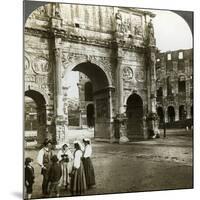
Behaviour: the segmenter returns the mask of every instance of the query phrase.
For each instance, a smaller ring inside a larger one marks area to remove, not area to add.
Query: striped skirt
[[[81,195],[85,194],[86,188],[87,188],[86,183],[85,174],[83,164],[81,160],[80,167],[77,169],[73,169],[71,175],[71,181],[70,188],[72,195]]]

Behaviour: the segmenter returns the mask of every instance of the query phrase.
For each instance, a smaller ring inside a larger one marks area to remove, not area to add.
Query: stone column
[[[179,121],[179,107],[177,105],[175,108],[175,121]]]
[[[54,114],[53,105],[46,105],[46,109],[47,117],[46,121],[47,123],[47,131],[49,134],[50,135],[46,137],[50,137],[54,140],[52,141],[55,141],[55,129],[54,118]]]
[[[156,63],[156,45],[154,35],[154,29],[151,18],[147,25],[146,26],[146,55],[147,75],[147,86],[148,92],[147,90],[148,104],[148,113],[147,117],[149,134],[150,137],[154,138],[155,134],[157,137],[158,133],[158,125],[157,121],[158,119],[156,109]]]
[[[79,115],[79,126],[82,130],[83,126],[82,115],[83,110],[81,109],[80,108]]]
[[[166,123],[168,123],[168,116],[167,107],[162,109],[165,111],[164,112],[164,118]]]
[[[191,113],[191,107],[192,106],[188,105],[186,107],[187,116],[186,114],[186,119],[191,119],[192,118]]]
[[[56,126],[56,141],[58,144],[64,141],[65,139],[65,135],[64,118],[64,110],[62,89],[61,76],[62,61],[61,58],[61,51],[62,51],[60,46],[58,46],[58,41],[60,41],[60,39],[55,39],[55,50],[54,48],[55,55],[55,59],[56,77],[55,75],[56,82],[55,80],[56,85],[55,90],[56,88],[55,94],[56,92],[56,118],[55,122]]]
[[[54,57],[54,106],[54,119],[56,136],[55,137],[56,143],[58,144],[64,141],[65,139],[65,131],[64,110],[64,104],[63,100],[62,83],[61,73],[62,67],[62,40],[61,38],[63,33],[62,32],[62,21],[60,13],[60,7],[58,3],[52,3],[52,11],[50,20],[51,28],[52,39],[52,43],[50,48],[53,49],[52,55],[53,53]]]
[[[108,91],[109,105],[109,116],[110,122],[113,122],[113,111],[112,98],[112,89],[114,88],[109,88]]]
[[[54,36],[55,36],[54,43],[55,41],[54,47],[55,67],[55,92],[54,90],[55,96],[55,103],[54,101],[56,108],[55,110],[56,114],[55,122],[56,130],[56,143],[58,144],[62,143],[65,139],[65,123],[68,123],[64,121],[64,105],[63,98],[62,81],[61,75],[62,65],[62,41],[60,37],[57,37],[56,33]]]
[[[148,135],[147,124],[146,113],[143,117],[143,131],[144,139],[148,139]]]
[[[155,53],[155,48],[151,48],[149,53],[150,53],[150,60],[151,58],[150,65],[150,70],[151,68],[150,77],[150,82],[151,98],[150,96],[151,100],[151,112],[156,113],[156,71],[155,66],[156,68],[155,63],[156,58]]]
[[[61,51],[60,47],[58,47],[54,49],[55,57],[56,77],[55,75],[56,81],[56,114],[57,116],[61,116],[62,114],[62,99],[63,95],[62,93],[61,76],[61,70],[62,64],[61,55]]]
[[[112,143],[116,141],[115,135],[114,133],[114,129],[113,125],[114,127],[113,118],[113,109],[112,96],[112,92],[113,88],[108,88],[108,96],[109,100],[108,98],[109,104],[109,115],[110,129],[110,143]]]
[[[117,67],[117,78],[118,82],[117,80],[118,96],[118,112],[119,114],[124,113],[123,97],[123,76],[122,61],[122,52],[123,54],[122,50],[118,49]]]

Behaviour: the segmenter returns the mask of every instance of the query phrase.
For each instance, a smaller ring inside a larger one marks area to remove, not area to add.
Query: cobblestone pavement
[[[95,170],[96,178],[96,188],[88,190],[86,194],[88,195],[97,194],[118,193],[129,192],[150,191],[172,189],[184,189],[193,187],[193,172],[192,151],[193,153],[192,144],[193,140],[192,137],[192,133],[181,130],[177,131],[169,131],[166,138],[161,138],[152,140],[132,142],[124,145],[104,143],[105,142],[93,142],[93,158],[92,158]],[[40,167],[34,162],[33,164],[35,168],[36,177],[33,189],[33,198],[37,198],[41,197],[41,189],[42,177],[40,174]],[[27,150],[25,152],[25,156],[29,156],[36,160],[38,150]],[[70,193],[63,190],[60,196],[70,196]]]

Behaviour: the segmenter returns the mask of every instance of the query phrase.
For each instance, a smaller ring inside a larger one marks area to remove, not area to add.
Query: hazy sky
[[[156,40],[156,44],[158,48],[162,52],[172,50],[170,51],[181,49],[185,49],[192,48],[192,34],[188,25],[183,18],[178,15],[175,13],[170,11],[160,10],[148,10],[156,14],[156,17],[153,19],[154,29]],[[68,91],[68,96],[71,97],[77,97],[78,95],[77,80],[78,82],[78,73],[76,72],[71,72],[71,75],[69,76],[70,80],[67,82],[71,84],[71,86]]]
[[[183,18],[178,15],[175,13],[170,11],[158,10],[151,10],[152,12],[156,14],[156,16],[153,20],[157,47],[163,52],[164,51],[193,48],[192,47],[192,34],[190,29],[188,25]]]

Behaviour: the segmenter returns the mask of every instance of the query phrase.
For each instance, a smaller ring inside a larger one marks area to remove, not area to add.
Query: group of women
[[[69,188],[73,196],[74,195],[81,195],[85,193],[86,189],[90,189],[90,188],[95,186],[95,179],[94,168],[91,160],[92,150],[91,143],[90,139],[83,139],[83,141],[84,147],[80,141],[76,141],[74,142],[74,146],[75,150],[73,154],[72,153],[69,148],[69,144],[65,144],[61,147],[63,148],[58,152],[57,156],[61,164],[62,174],[62,176],[60,182],[60,187],[64,186],[67,190]]]

